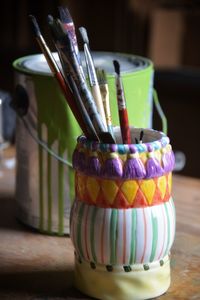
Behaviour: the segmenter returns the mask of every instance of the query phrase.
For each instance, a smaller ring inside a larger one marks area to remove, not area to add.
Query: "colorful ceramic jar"
[[[75,171],[75,199],[71,213],[71,236],[75,250],[75,283],[77,288],[87,295],[100,299],[126,300],[131,299],[148,299],[164,294],[170,285],[170,250],[173,243],[175,232],[175,211],[171,191],[172,171],[174,164],[174,157],[168,137],[160,132],[149,129],[144,129],[143,143],[127,145],[120,144],[120,137],[117,138],[117,144],[112,145],[89,141],[83,136],[79,137],[73,157],[73,164]],[[139,139],[141,129],[131,129],[132,140]]]

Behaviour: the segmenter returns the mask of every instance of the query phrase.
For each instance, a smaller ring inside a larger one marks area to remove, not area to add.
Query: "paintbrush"
[[[71,75],[72,71],[72,67],[70,62],[67,62],[69,63],[64,62],[63,56],[59,48],[58,41],[57,35],[58,37],[60,34],[59,28],[58,27],[56,23],[56,20],[52,17],[54,16],[48,15],[47,20],[51,33],[53,41],[59,57],[64,74],[65,79],[71,89],[72,89],[70,81],[72,77]],[[65,59],[66,61],[66,58]],[[73,87],[73,84],[72,85]]]
[[[71,38],[74,48],[74,50],[77,56],[77,58],[79,62],[80,67],[83,77],[85,77],[85,75],[83,71],[80,54],[79,52],[77,40],[74,23],[71,15],[67,7],[58,6],[60,7],[58,7],[60,19],[62,23],[64,28],[69,34]]]
[[[61,63],[65,63],[68,67],[80,93],[81,98],[86,109],[92,122],[98,136],[101,141],[105,143],[114,143],[113,139],[109,132],[106,132],[106,129],[103,123],[100,115],[97,110],[96,105],[93,98],[91,93],[87,86],[87,84],[81,73],[79,63],[77,59],[71,39],[68,32],[64,31],[60,20],[56,20],[53,25],[54,29],[54,33],[56,36],[56,42],[57,48],[61,55],[62,59]]]
[[[113,61],[113,62],[116,75],[116,81],[117,99],[118,109],[120,125],[122,140],[124,144],[131,144],[131,137],[129,123],[128,118],[128,114],[126,106],[126,102],[125,98],[123,85],[120,73],[120,65],[118,61],[116,60]]]
[[[33,15],[29,15],[29,17],[31,21],[33,31],[36,39],[38,43],[40,48],[46,59],[52,73],[56,76],[56,74],[61,74],[59,67],[58,67],[56,62],[53,56],[44,39],[41,33],[38,23],[36,19]]]
[[[141,144],[144,142],[142,140],[144,135],[144,131],[142,129],[140,133],[139,142],[137,138],[135,138],[136,145],[137,144]]]
[[[144,136],[144,132],[145,131],[141,130],[140,135],[139,141],[140,139],[139,143],[142,144],[144,142],[142,141]]]
[[[79,114],[83,120],[84,124],[84,133],[86,132],[90,139],[97,140],[98,138],[95,130],[91,121],[85,108],[83,104],[77,87],[76,84],[70,74],[68,70],[66,70],[68,69],[64,70],[65,74],[65,78],[68,85],[73,94],[74,99],[74,103],[76,106]],[[55,38],[55,33],[52,25],[54,21],[53,17],[50,15],[48,15],[48,23],[50,27],[53,39],[55,45],[56,47]],[[64,65],[66,68],[66,64],[65,66],[62,61],[62,57],[59,55],[59,57],[61,61],[61,65]],[[57,53],[60,54],[59,52]]]
[[[96,68],[96,72],[99,84],[101,95],[103,103],[105,114],[107,127],[109,132],[112,134],[113,138],[114,138],[113,128],[112,124],[112,120],[110,108],[109,95],[109,90],[106,75],[105,71],[102,69]]]
[[[101,94],[97,77],[95,69],[94,63],[89,46],[89,41],[86,29],[84,27],[80,27],[79,29],[83,42],[84,46],[84,50],[85,58],[88,74],[90,84],[92,93],[93,96],[97,106],[97,108],[101,116],[104,123],[105,124],[106,124],[106,120],[105,113],[101,96]]]
[[[74,23],[70,13],[67,7],[65,7],[59,6],[58,8],[60,19],[64,27],[69,33],[72,39],[73,44],[75,49],[76,54],[79,55],[79,51],[78,47],[77,40],[76,36]]]
[[[88,130],[85,125],[83,117],[82,117],[78,108],[74,100],[74,96],[71,91],[69,87],[67,86],[64,78],[54,58],[45,41],[41,33],[39,26],[35,17],[31,15],[30,14],[30,18],[34,34],[37,41],[40,47],[40,48],[44,55],[51,71],[54,76],[56,79],[72,111],[77,121],[85,135],[89,138],[90,138],[94,139],[96,135]]]

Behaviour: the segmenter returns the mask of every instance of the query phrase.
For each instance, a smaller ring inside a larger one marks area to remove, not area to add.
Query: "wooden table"
[[[59,237],[42,235],[24,226],[16,221],[14,209],[14,180],[15,176],[13,171],[7,171],[4,177],[0,179],[0,299],[38,300],[45,299],[52,300],[61,299],[89,299],[88,297],[81,294],[72,287],[73,275],[73,248],[69,237]],[[174,175],[173,184],[173,192],[177,213],[177,226],[175,242],[173,246],[171,263],[172,267],[172,283],[168,292],[158,299],[166,300],[185,299],[200,299],[200,180]]]

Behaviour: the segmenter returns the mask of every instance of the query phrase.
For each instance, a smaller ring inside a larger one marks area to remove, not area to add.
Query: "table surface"
[[[60,237],[43,235],[23,225],[16,221],[15,216],[14,185],[15,175],[13,170],[6,170],[0,178],[0,299],[38,300],[45,299],[51,300],[61,299],[92,299],[83,295],[73,288],[73,270],[74,266],[73,253],[73,248],[69,237]],[[174,175],[173,180],[173,196],[175,201],[177,216],[177,225],[175,241],[171,253],[172,281],[170,288],[167,293],[160,297],[161,300],[190,299],[200,299],[200,179],[191,178]]]

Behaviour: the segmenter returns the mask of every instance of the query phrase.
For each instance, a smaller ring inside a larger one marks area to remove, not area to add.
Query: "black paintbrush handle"
[[[82,99],[86,109],[90,117],[95,129],[97,133],[101,132],[105,132],[107,131],[105,127],[101,117],[98,111],[92,95],[88,87],[86,82],[82,76],[81,73],[79,64],[76,56],[74,52],[72,56],[71,51],[70,54],[68,50],[69,49],[61,47],[60,50],[62,54],[63,59],[66,63],[70,61],[71,61],[71,65],[70,69],[72,74],[72,76],[78,88]]]

